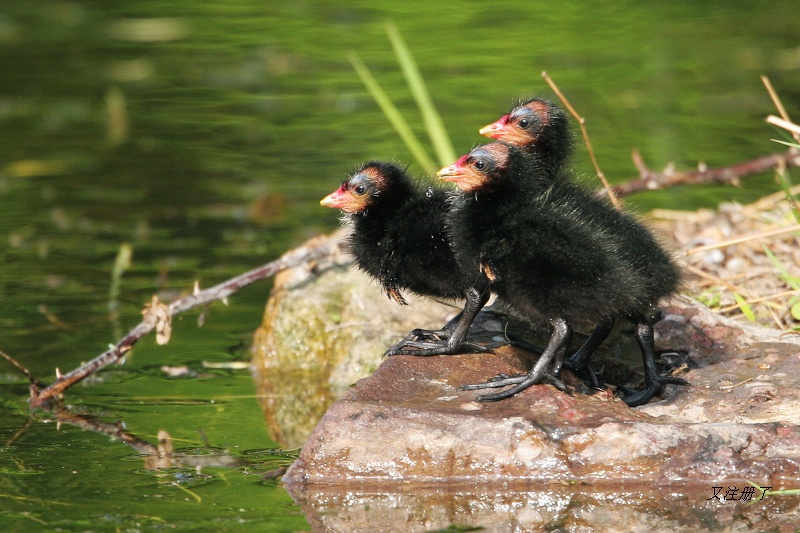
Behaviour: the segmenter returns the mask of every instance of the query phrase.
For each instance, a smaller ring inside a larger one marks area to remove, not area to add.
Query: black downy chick
[[[469,276],[458,267],[444,226],[449,206],[446,198],[451,192],[439,187],[423,187],[414,182],[403,169],[391,163],[371,161],[357,167],[336,191],[325,197],[320,203],[326,207],[341,209],[345,214],[344,221],[350,224],[349,249],[359,268],[378,281],[389,296],[400,304],[407,304],[401,292],[407,290],[423,296],[446,299],[466,299],[465,309],[441,330],[435,331],[417,329],[387,351],[387,355],[439,355],[460,353],[465,348],[486,352],[482,347],[465,341],[469,326],[488,299],[487,280],[478,273]]]
[[[545,174],[557,177],[563,173],[565,163],[572,151],[572,138],[567,117],[563,110],[547,99],[536,97],[518,103],[496,121],[480,129],[479,133],[484,136],[510,144],[530,154],[536,154],[539,165]],[[598,322],[587,340],[565,363],[575,371],[586,371],[589,375],[592,385],[599,388],[600,384],[589,364],[591,356],[608,336],[616,323],[613,316],[605,316]],[[525,343],[515,339],[516,344],[525,347]]]
[[[474,149],[454,164],[439,171],[440,179],[455,182],[462,191],[453,202],[448,221],[451,242],[458,261],[467,272],[481,270],[492,280],[491,290],[523,318],[533,323],[549,323],[551,335],[545,351],[527,375],[495,378],[485,383],[465,386],[469,390],[510,386],[501,392],[479,396],[480,401],[504,399],[542,381],[553,363],[552,374],[557,376],[571,337],[573,325],[593,325],[609,316],[625,318],[634,323],[636,339],[641,349],[645,371],[645,388],[623,399],[630,405],[641,405],[653,397],[664,383],[687,384],[683,379],[660,376],[655,365],[652,318],[656,301],[676,291],[681,280],[677,268],[643,225],[565,179],[546,170],[537,154],[528,154],[511,145],[495,142]]]

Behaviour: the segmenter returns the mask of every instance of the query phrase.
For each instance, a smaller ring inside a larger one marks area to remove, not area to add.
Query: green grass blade
[[[118,311],[119,303],[120,288],[123,276],[126,270],[131,267],[132,251],[132,246],[128,243],[122,243],[118,251],[111,275],[111,283],[109,291],[109,297],[108,308],[111,313],[115,313]]]
[[[770,139],[774,142],[791,147],[798,148],[800,148],[800,144],[799,144],[795,142],[784,141],[776,139]]]
[[[366,66],[355,52],[349,52],[348,57],[355,71],[373,98],[421,167],[428,173],[433,173],[439,168],[429,156],[420,142],[416,137],[398,109],[379,85]]]
[[[778,258],[774,256],[766,245],[762,243],[762,248],[767,256],[779,273],[779,277],[794,290],[800,290],[800,278],[789,273],[788,269],[782,264]]]
[[[752,322],[756,321],[755,315],[752,308],[740,294],[734,292],[733,295],[740,309],[747,319]]]
[[[792,214],[796,222],[800,224],[800,207],[798,207],[798,198],[792,194],[792,183],[788,172],[785,168],[776,172],[779,181],[784,191],[787,201],[790,205]]]
[[[448,165],[454,162],[457,157],[442,120],[435,107],[422,77],[411,53],[395,25],[388,21],[385,26],[396,56],[401,66],[406,81],[421,112],[426,130],[441,165]]]

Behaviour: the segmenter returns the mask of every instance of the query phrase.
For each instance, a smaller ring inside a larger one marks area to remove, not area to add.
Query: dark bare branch
[[[647,190],[658,190],[682,184],[692,185],[708,183],[737,184],[741,178],[775,169],[800,166],[800,150],[792,148],[785,152],[772,154],[729,166],[714,168],[706,168],[702,167],[694,171],[677,171],[672,168],[668,168],[660,172],[650,170],[644,163],[637,150],[633,152],[632,157],[635,165],[640,173],[640,177],[613,186],[613,191],[618,195],[623,196]]]

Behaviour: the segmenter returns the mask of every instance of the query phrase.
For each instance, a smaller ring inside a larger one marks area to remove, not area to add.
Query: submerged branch
[[[331,253],[337,244],[323,239],[305,247],[291,251],[280,258],[228,280],[210,288],[172,302],[168,307],[169,315],[173,316],[193,308],[218,300],[223,300],[240,289],[257,281],[271,277],[283,270],[314,261]],[[113,346],[97,357],[66,374],[58,376],[56,382],[42,389],[36,385],[31,387],[30,405],[34,408],[44,407],[61,396],[67,389],[97,371],[120,360],[133,346],[136,342],[156,328],[156,323],[146,318]]]

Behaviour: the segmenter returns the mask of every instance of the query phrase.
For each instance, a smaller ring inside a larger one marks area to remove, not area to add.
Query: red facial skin
[[[469,192],[480,187],[485,180],[485,176],[477,172],[470,166],[469,155],[464,155],[453,164],[438,171],[436,176],[441,180],[455,183],[463,192]]]
[[[540,101],[533,101],[524,106],[518,107],[510,113],[503,116],[495,122],[480,129],[479,133],[484,136],[502,141],[515,146],[522,147],[536,144],[540,133],[549,126],[549,111],[546,105]],[[530,125],[525,124],[524,120],[528,120]]]
[[[373,198],[370,193],[373,188],[380,190],[385,186],[385,179],[376,168],[366,168],[361,172],[344,181],[338,189],[321,200],[320,205],[331,208],[337,208],[349,214],[362,212],[368,207]]]
[[[480,154],[491,156],[495,168],[501,168],[505,166],[508,158],[508,153],[500,143],[491,143],[486,145],[479,147],[458,159],[455,163],[438,171],[436,176],[441,180],[455,183],[461,191],[469,193],[484,187],[491,179],[482,166],[485,162]]]

